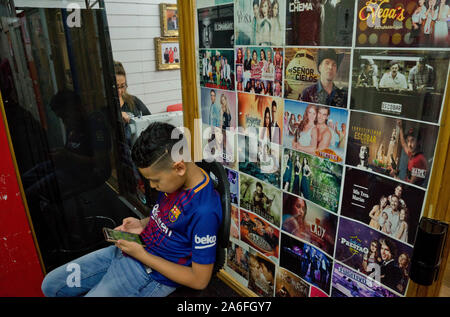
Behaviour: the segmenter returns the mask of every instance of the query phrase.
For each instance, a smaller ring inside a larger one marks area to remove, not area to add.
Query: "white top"
[[[382,77],[380,81],[379,86],[381,88],[392,88],[407,89],[407,82],[406,77],[402,74],[398,72],[395,78],[392,77],[391,72],[386,72]]]
[[[313,125],[308,131],[304,132],[300,132],[299,140],[298,141],[301,146],[310,146],[311,144],[311,132],[314,127]]]

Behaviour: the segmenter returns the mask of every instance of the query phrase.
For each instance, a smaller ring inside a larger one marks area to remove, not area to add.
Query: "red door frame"
[[[43,296],[41,289],[41,285],[44,275],[43,263],[30,219],[21,181],[19,175],[8,127],[1,94],[0,91],[0,107],[1,111],[0,124],[0,152],[2,156],[0,160],[0,297],[38,297]]]

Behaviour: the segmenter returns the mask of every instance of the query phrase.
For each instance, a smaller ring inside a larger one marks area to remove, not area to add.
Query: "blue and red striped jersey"
[[[171,194],[159,193],[157,202],[150,214],[149,222],[140,235],[145,244],[145,249],[150,253],[172,262],[187,266],[191,266],[192,262],[203,264],[211,264],[215,262],[217,233],[222,219],[222,212],[219,194],[214,188],[212,181],[206,172],[202,170],[205,176],[202,182],[198,184],[193,188],[186,190],[179,190]],[[176,283],[154,270],[151,273],[152,278],[163,284],[171,286],[180,286]]]

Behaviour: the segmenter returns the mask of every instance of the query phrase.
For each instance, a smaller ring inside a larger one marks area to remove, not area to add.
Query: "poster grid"
[[[224,163],[237,178],[237,199],[232,203],[236,218],[225,270],[239,277],[241,284],[262,296],[337,296],[405,296],[409,282],[408,273],[417,224],[422,214],[433,160],[448,76],[449,38],[443,39],[440,29],[425,36],[423,25],[418,39],[412,40],[416,33],[413,21],[420,10],[416,1],[336,1],[266,0],[246,1],[226,1],[234,10],[234,46],[217,46],[216,51],[230,48],[233,52],[233,86],[219,87],[234,92],[236,110],[232,130],[235,137],[234,161]],[[329,190],[319,190],[328,180],[310,181],[332,169],[339,170],[333,205],[321,203]],[[289,163],[290,157],[296,156],[322,162],[313,168]],[[309,21],[310,30],[294,41],[292,34],[300,21]],[[236,248],[245,250],[245,264],[237,268]],[[397,12],[396,18],[376,19],[376,13],[384,11],[392,16]],[[362,231],[379,243],[372,249],[367,237],[361,240]],[[283,60],[280,73],[273,58],[278,54]],[[328,26],[336,25],[332,39],[326,32]],[[314,198],[310,195],[315,183],[320,185]],[[395,255],[389,258],[384,255],[388,246]],[[210,107],[202,95],[201,108]],[[215,127],[222,128],[224,120],[219,120]],[[415,110],[412,100],[419,104]],[[352,262],[347,257],[360,260]],[[360,181],[371,183],[365,186]]]

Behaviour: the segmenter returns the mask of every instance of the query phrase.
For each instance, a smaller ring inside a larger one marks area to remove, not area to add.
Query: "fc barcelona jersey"
[[[205,176],[202,182],[193,188],[186,190],[179,190],[171,194],[159,193],[157,202],[150,214],[149,222],[141,234],[141,238],[145,243],[147,252],[181,265],[190,266],[193,262],[201,264],[211,264],[215,262],[217,234],[222,218],[222,212],[219,194],[214,188],[210,177],[202,170]],[[150,273],[153,279],[163,284],[171,286],[180,286],[154,270]]]

